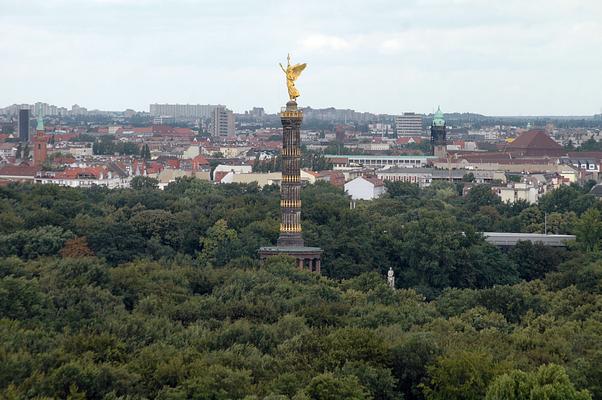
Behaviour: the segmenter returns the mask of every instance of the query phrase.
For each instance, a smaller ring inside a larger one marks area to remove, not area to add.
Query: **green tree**
[[[21,159],[23,155],[23,149],[22,144],[20,141],[17,145],[16,156],[15,154],[16,159]]]
[[[338,377],[331,373],[324,373],[314,377],[305,389],[305,391],[312,400],[337,400],[341,399],[358,400],[369,399],[368,395],[356,376],[346,376]]]
[[[533,243],[529,241],[519,241],[515,246],[511,248],[508,254],[510,258],[516,265],[520,278],[525,280],[542,279],[548,273],[556,270],[563,261],[567,253],[563,250],[546,246],[540,243]]]
[[[202,262],[211,264],[212,265],[224,265],[233,256],[235,249],[233,245],[238,241],[236,230],[228,228],[226,219],[219,219],[212,227],[208,229],[206,236],[200,239],[201,247],[201,252],[199,257]]]
[[[599,210],[592,208],[588,210],[581,216],[576,224],[575,230],[577,238],[577,241],[584,250],[596,252],[602,248],[602,215]]]
[[[145,160],[150,160],[151,158],[151,154],[149,146],[145,142],[141,148],[140,155],[141,158]]]
[[[41,291],[37,282],[20,277],[7,276],[0,280],[0,315],[4,318],[19,319],[23,320],[37,318],[43,315],[48,307],[45,296]]]
[[[535,371],[527,373],[519,370],[514,370],[509,373],[499,376],[492,382],[487,391],[485,400],[592,400],[591,395],[585,390],[578,391],[571,382],[565,370],[560,366],[551,364],[541,366]]]
[[[485,206],[495,206],[500,204],[501,202],[500,198],[492,191],[490,186],[486,185],[476,185],[471,188],[466,196],[466,206],[468,210],[474,212],[478,211],[480,207]]]
[[[438,358],[434,364],[428,367],[429,377],[429,382],[423,386],[426,399],[431,400],[478,400],[483,399],[488,386],[495,375],[496,370],[494,361],[489,354],[482,352],[459,351],[448,354]]]
[[[154,178],[143,176],[135,176],[130,182],[130,187],[135,190],[153,190],[158,188],[159,181]]]
[[[30,149],[28,143],[26,143],[23,149],[23,153],[22,158],[25,159],[29,159],[30,153]]]

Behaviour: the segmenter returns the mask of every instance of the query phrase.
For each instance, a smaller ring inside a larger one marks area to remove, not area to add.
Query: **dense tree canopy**
[[[405,183],[390,183],[388,196],[350,208],[344,192],[326,184],[309,185],[302,192],[305,242],[324,248],[324,277],[296,269],[287,257],[275,257],[260,266],[257,247],[274,243],[279,233],[279,188],[253,185],[214,185],[185,177],[161,191],[143,181],[136,190],[74,189],[43,185],[0,186],[0,398],[13,399],[398,399],[602,399],[602,317],[601,204],[590,199],[586,190],[575,186],[549,195],[539,206],[501,204],[485,187],[475,186],[465,198],[454,185],[439,184],[423,190]],[[556,214],[555,230],[577,234],[577,241],[563,251],[525,242],[506,252],[487,244],[479,232],[487,230],[541,231],[543,211]],[[388,288],[384,275],[390,267],[396,272],[397,290]]]

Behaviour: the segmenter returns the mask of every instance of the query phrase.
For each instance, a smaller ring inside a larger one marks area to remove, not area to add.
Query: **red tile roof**
[[[584,152],[569,152],[568,155],[571,159],[589,159],[602,160],[602,152],[594,151],[588,151]]]
[[[507,148],[511,150],[514,149],[526,149],[530,148],[535,149],[542,149],[555,150],[562,149],[562,147],[547,135],[547,133],[543,130],[531,130],[524,133],[519,136],[512,142],[507,145]]]
[[[0,168],[0,176],[7,176],[30,177],[34,177],[40,168],[36,166],[21,165],[17,166],[12,165],[8,165]]]
[[[376,177],[372,176],[364,176],[363,178],[371,183],[376,187],[384,186],[384,182],[380,179]]]
[[[56,174],[55,177],[57,179],[75,179],[81,176],[91,176],[97,179],[99,179],[101,175],[106,175],[107,172],[105,167],[82,167],[78,168],[68,168]]]
[[[202,155],[198,155],[192,159],[193,163],[195,163],[199,165],[209,165],[209,161],[203,156]]]

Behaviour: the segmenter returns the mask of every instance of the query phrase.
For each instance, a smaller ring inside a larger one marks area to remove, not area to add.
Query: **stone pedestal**
[[[281,255],[286,255],[296,259],[296,264],[299,269],[304,269],[312,272],[321,273],[321,259],[322,249],[315,247],[287,247],[275,246],[273,247],[262,247],[259,251],[260,258],[262,262],[270,256]]]

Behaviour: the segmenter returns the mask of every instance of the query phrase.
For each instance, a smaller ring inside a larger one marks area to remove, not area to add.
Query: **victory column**
[[[290,55],[288,55],[286,68],[280,64],[281,69],[285,72],[289,100],[280,113],[281,121],[283,128],[282,165],[281,196],[281,216],[280,233],[276,247],[261,247],[259,253],[262,260],[270,256],[281,254],[293,257],[297,260],[298,267],[314,272],[320,273],[321,266],[320,261],[322,250],[316,247],[305,247],[302,236],[301,221],[301,182],[300,178],[301,156],[300,128],[304,114],[298,109],[296,100],[300,94],[294,83],[306,67],[306,63],[290,65]]]

